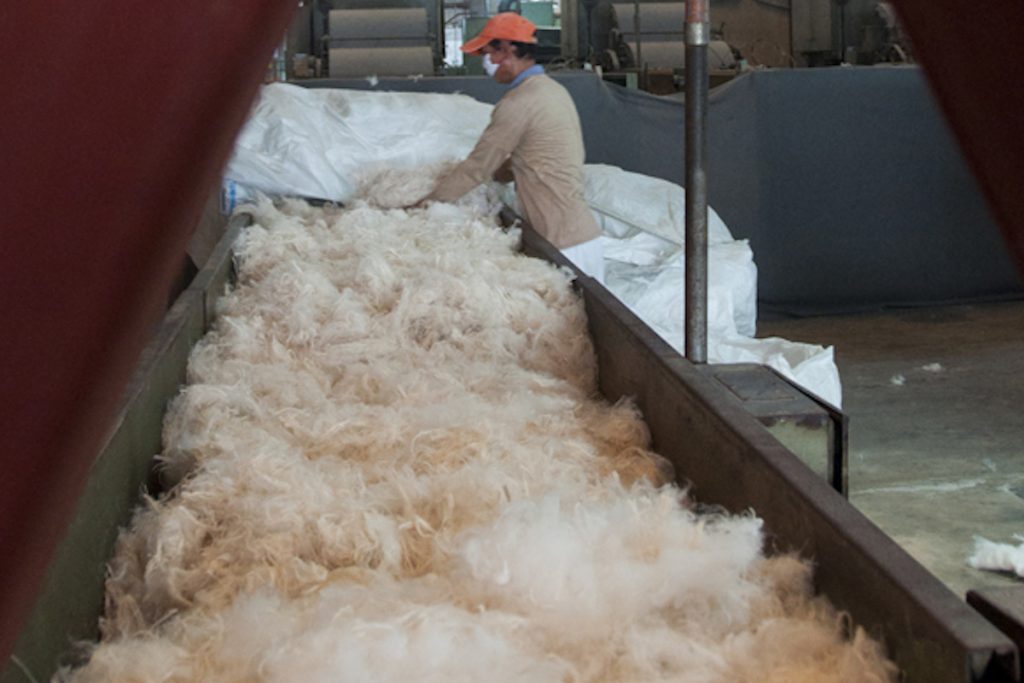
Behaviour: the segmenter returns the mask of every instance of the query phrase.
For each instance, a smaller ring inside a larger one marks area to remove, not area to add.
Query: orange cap
[[[512,42],[531,43],[538,42],[535,36],[536,26],[532,22],[513,12],[504,12],[495,15],[488,21],[478,35],[460,47],[463,52],[472,54],[478,52],[489,43],[494,40],[507,40]]]

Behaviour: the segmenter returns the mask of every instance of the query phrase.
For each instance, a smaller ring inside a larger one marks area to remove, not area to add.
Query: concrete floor
[[[968,589],[1020,585],[1021,581],[1009,575],[971,569],[965,564],[976,534],[998,542],[1016,543],[1012,535],[1024,532],[1024,302],[898,310],[878,314],[759,322],[758,336],[780,336],[793,340],[834,346],[843,386],[844,410],[850,417],[849,481],[851,502],[961,597]]]

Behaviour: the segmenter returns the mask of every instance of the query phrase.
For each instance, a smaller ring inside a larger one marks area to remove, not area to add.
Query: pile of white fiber
[[[346,209],[315,209],[296,201],[277,208],[264,202],[238,245],[239,281],[223,301],[216,326],[197,346],[190,361],[188,386],[172,404],[165,422],[164,474],[177,482],[168,494],[150,502],[123,534],[110,571],[102,639],[83,667],[60,674],[69,682],[168,682],[487,681],[875,682],[895,680],[893,668],[867,638],[811,593],[808,564],[792,557],[763,557],[761,521],[752,515],[697,514],[683,491],[665,482],[670,466],[648,451],[649,433],[633,405],[604,403],[596,393],[594,356],[581,303],[564,272],[516,253],[517,234],[497,230],[489,217],[464,206],[442,204],[412,211],[376,209],[361,201]]]
[[[1014,535],[1019,545],[992,542],[982,537],[974,537],[974,549],[967,561],[969,566],[978,569],[1015,573],[1018,577],[1024,578],[1024,535]]]

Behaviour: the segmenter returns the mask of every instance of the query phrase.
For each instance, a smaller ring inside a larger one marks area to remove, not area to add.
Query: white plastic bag
[[[224,178],[271,195],[285,194],[343,202],[352,198],[362,176],[385,167],[410,168],[467,156],[489,121],[492,107],[464,95],[354,91],[341,89],[310,89],[279,83],[264,85],[258,101],[238,138]]]

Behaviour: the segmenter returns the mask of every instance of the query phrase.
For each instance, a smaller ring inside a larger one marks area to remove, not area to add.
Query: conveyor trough
[[[598,360],[600,391],[611,401],[631,395],[645,415],[655,450],[672,462],[697,499],[737,511],[754,509],[765,521],[771,551],[796,551],[815,560],[816,588],[875,637],[882,640],[910,683],[962,683],[1018,680],[1018,652],[1012,641],[945,587],[768,432],[723,385],[679,355],[595,281],[580,274],[576,286],[584,300]],[[48,679],[73,640],[97,638],[97,621],[102,608],[105,568],[119,526],[128,523],[140,488],[152,480],[152,455],[159,451],[161,417],[166,404],[182,383],[189,350],[213,320],[214,302],[232,275],[232,242],[249,218],[239,213],[207,263],[169,311],[140,364],[103,452],[98,455],[74,520],[49,569],[39,600],[0,681],[10,683]],[[561,253],[528,227],[523,228],[523,252],[571,268]]]

